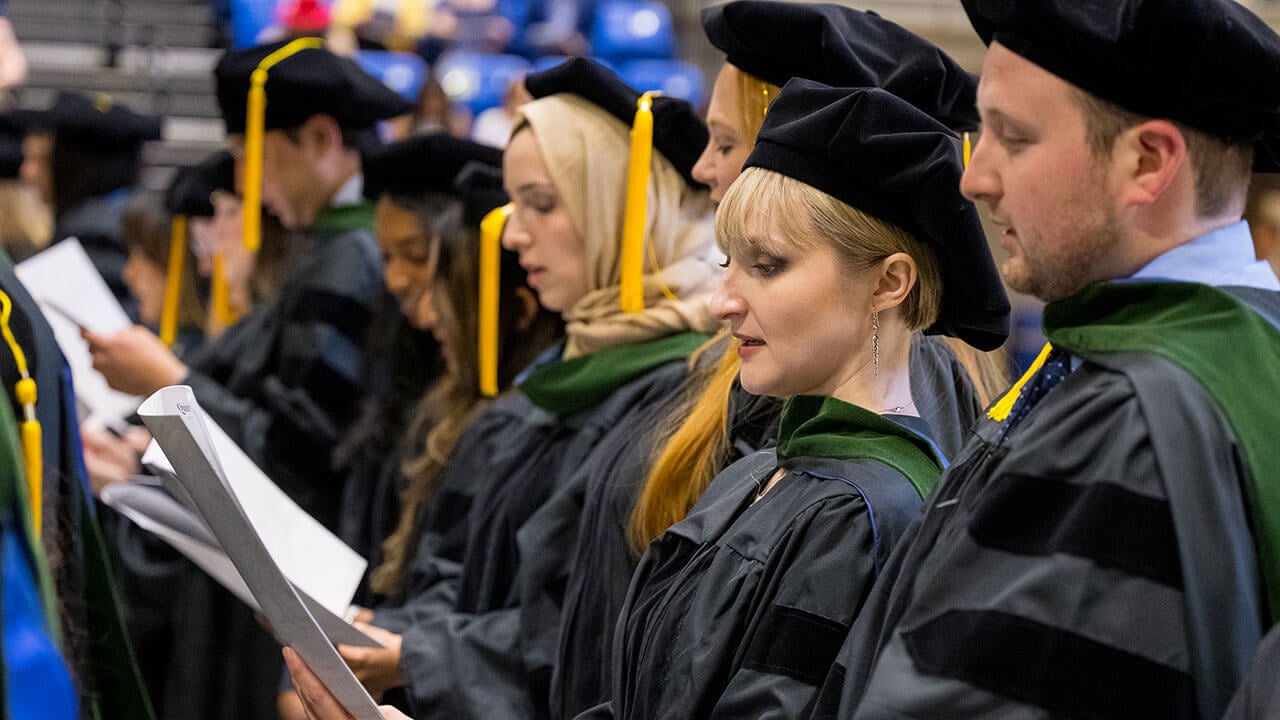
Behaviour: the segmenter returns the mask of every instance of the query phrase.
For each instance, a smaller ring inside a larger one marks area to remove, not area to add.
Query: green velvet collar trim
[[[841,459],[867,458],[884,463],[907,477],[923,499],[936,484],[943,467],[929,442],[907,428],[861,407],[831,397],[809,396],[795,396],[785,402],[782,410],[776,451],[781,465],[795,457],[811,457]]]
[[[318,213],[311,227],[311,232],[316,235],[336,235],[355,230],[371,230],[374,222],[375,205],[368,202],[362,202],[357,204],[334,207],[330,206],[324,208]]]
[[[568,416],[596,406],[619,388],[661,365],[687,357],[708,339],[709,335],[701,333],[682,333],[655,340],[612,347],[568,360],[553,361],[535,368],[519,387],[536,405],[559,416]]]

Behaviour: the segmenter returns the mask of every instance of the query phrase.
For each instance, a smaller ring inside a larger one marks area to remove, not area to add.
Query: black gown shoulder
[[[756,497],[780,465],[768,449],[739,461],[718,476],[691,512],[651,545],[633,577],[615,639],[612,715],[619,718],[686,718],[801,717],[813,700],[879,570],[922,503],[917,491],[901,473],[874,459],[789,458],[783,465],[784,476],[761,498]]]

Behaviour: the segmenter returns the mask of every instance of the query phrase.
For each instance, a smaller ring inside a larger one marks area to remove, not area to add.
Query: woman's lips
[[[749,336],[734,334],[734,337],[739,341],[738,350],[739,357],[744,360],[759,352],[766,344],[763,340]]]

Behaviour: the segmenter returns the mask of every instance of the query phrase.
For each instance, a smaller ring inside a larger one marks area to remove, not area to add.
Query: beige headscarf
[[[660,338],[677,332],[715,330],[718,326],[708,313],[708,300],[715,287],[719,271],[714,240],[714,211],[706,191],[691,188],[669,161],[654,151],[650,178],[646,224],[645,309],[642,313],[622,313],[619,298],[619,259],[629,157],[630,128],[595,105],[572,94],[557,94],[526,103],[517,110],[516,128],[527,121],[540,145],[542,157],[580,236],[585,241],[590,291],[563,314],[567,337],[564,358],[570,358],[617,345]],[[678,299],[674,301],[664,293],[664,287]]]

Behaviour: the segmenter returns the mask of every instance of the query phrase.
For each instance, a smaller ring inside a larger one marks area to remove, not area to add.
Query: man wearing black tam
[[[260,191],[262,207],[277,215],[302,247],[273,299],[263,303],[184,363],[169,352],[149,330],[136,326],[109,337],[87,334],[96,367],[118,389],[144,396],[172,383],[190,385],[205,410],[270,478],[307,512],[331,529],[338,527],[344,475],[332,463],[333,449],[355,421],[369,381],[362,359],[374,310],[384,298],[377,247],[372,237],[373,207],[362,198],[361,143],[376,139],[375,122],[409,112],[409,105],[350,61],[320,48],[314,40],[303,40],[226,53],[215,69],[217,92],[236,165],[237,186],[245,197],[245,219],[262,217],[250,201]],[[224,593],[211,600],[216,623],[204,629],[203,675],[190,674],[187,706],[169,716],[271,718],[281,662],[274,640],[256,626],[249,611]],[[265,98],[263,112],[251,112],[251,93]],[[256,91],[252,78],[264,79],[265,83]],[[256,239],[249,224],[245,242]],[[249,141],[261,136],[260,150]]]
[[[1009,286],[1047,300],[1043,324],[1051,344],[1008,394],[994,405],[928,502],[924,518],[891,558],[866,613],[851,633],[814,717],[901,718],[1219,718],[1266,630],[1280,615],[1280,459],[1273,442],[1280,396],[1280,283],[1267,265],[1257,261],[1242,214],[1251,169],[1274,170],[1280,98],[1280,39],[1252,14],[1228,0],[1129,0],[1102,7],[1069,2],[964,0],[973,25],[989,46],[977,95],[984,129],[961,186],[966,196],[989,204],[1008,257],[1002,269]]]
[[[361,197],[361,161],[357,143],[373,134],[375,121],[408,110],[399,97],[344,59],[316,47],[276,54],[289,46],[270,46],[228,53],[214,69],[239,181],[247,201],[257,161],[244,153],[248,77],[261,66],[268,65],[262,146],[261,187],[262,204],[297,234],[294,241],[311,244],[305,260],[284,282],[275,301],[260,307],[184,365],[170,355],[153,356],[159,350],[139,337],[95,338],[96,365],[116,388],[142,395],[178,381],[192,386],[205,409],[278,485],[321,521],[332,527],[337,519],[338,484],[328,461],[334,442],[353,420],[361,388],[361,369],[356,365],[372,308],[382,294],[377,249],[371,234],[373,207]],[[246,202],[245,216],[255,215]]]

